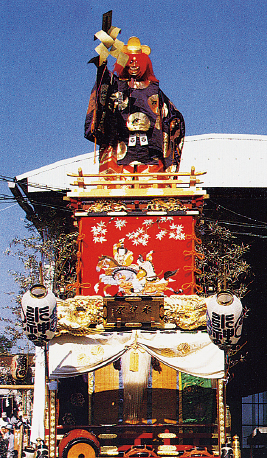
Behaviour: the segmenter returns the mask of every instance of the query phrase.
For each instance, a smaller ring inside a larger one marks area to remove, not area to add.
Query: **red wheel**
[[[137,457],[157,457],[157,455],[154,451],[153,449],[149,449],[145,446],[142,448],[138,448],[133,446],[131,449],[124,453],[124,458]]]
[[[80,429],[76,429],[69,432],[61,441],[59,445],[59,458],[95,458],[99,453],[100,449],[100,445],[96,437],[91,433],[85,430]]]

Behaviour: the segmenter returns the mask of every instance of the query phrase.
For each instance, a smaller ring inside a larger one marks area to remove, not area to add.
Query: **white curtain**
[[[35,354],[35,379],[34,388],[33,411],[31,429],[31,436],[30,441],[35,444],[38,437],[44,440],[45,433],[44,430],[44,423],[45,401],[45,358],[44,349],[40,347],[36,347]]]
[[[95,370],[112,362],[122,356],[125,352],[134,347],[142,349],[163,363],[177,370],[196,376],[207,378],[222,378],[224,374],[224,352],[212,343],[207,333],[203,332],[192,333],[177,331],[158,331],[152,332],[137,330],[131,332],[111,333],[106,332],[99,334],[78,337],[76,336],[64,335],[52,339],[49,344],[49,374],[51,379],[74,376]]]

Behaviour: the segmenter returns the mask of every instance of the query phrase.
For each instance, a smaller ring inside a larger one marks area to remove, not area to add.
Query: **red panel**
[[[137,217],[129,217],[83,217],[80,221],[81,256],[80,291],[83,295],[142,295],[157,295],[161,294],[170,295],[180,290],[185,294],[192,294],[194,290],[194,273],[191,268],[194,264],[194,221],[192,216],[152,217],[145,216]]]

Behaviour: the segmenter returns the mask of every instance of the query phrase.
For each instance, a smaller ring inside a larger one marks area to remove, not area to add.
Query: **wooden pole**
[[[0,385],[0,389],[4,389],[21,390],[25,390],[34,389],[34,385]]]

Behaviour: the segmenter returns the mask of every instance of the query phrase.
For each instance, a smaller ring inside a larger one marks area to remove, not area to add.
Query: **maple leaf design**
[[[148,240],[146,238],[142,237],[139,239],[139,240],[142,245],[145,246],[148,244]]]
[[[97,225],[92,227],[91,229],[91,233],[92,231],[94,236],[98,236],[100,234],[104,234],[108,231],[107,230],[105,227],[105,222],[101,221],[102,222],[97,223]]]
[[[117,227],[120,230],[124,227],[126,226],[126,220],[121,219],[117,219],[115,222],[116,229]]]
[[[93,226],[91,229],[91,230],[95,236],[99,233],[99,228],[97,226]]]
[[[162,239],[166,234],[167,233],[166,230],[161,230],[156,236],[157,239],[162,240]]]
[[[144,221],[143,224],[143,225],[148,226],[152,225],[153,223],[153,219],[148,219]]]

